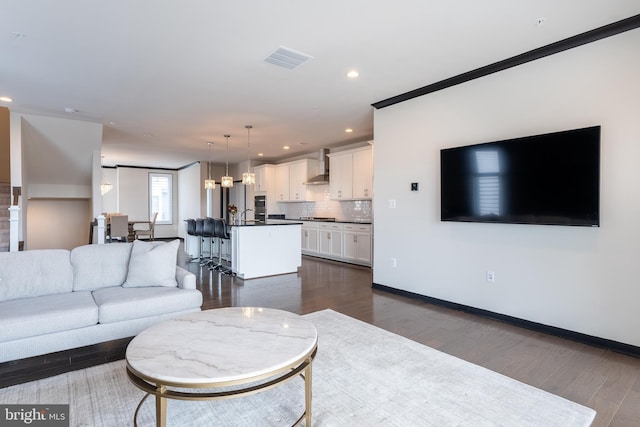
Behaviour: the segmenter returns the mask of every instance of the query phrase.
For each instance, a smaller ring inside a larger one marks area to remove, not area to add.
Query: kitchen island
[[[240,224],[231,226],[231,252],[232,270],[238,278],[246,279],[290,273],[295,273],[301,265],[302,258],[301,247],[301,222],[278,222],[272,223],[244,222]]]

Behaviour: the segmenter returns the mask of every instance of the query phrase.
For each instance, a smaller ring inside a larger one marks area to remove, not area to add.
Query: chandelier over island
[[[211,180],[211,148],[212,142],[208,142],[209,147],[209,151],[208,172],[208,179],[205,180],[204,188],[207,190],[211,190],[215,189],[216,185],[215,180]]]
[[[242,180],[243,185],[251,185],[255,184],[255,174],[250,171],[250,130],[252,129],[252,125],[246,125],[245,127],[247,130],[247,172],[243,173]]]
[[[228,163],[228,156],[229,158],[228,152],[229,142],[228,142],[230,135],[227,134],[223,136],[226,138],[226,149],[227,153],[226,158],[226,171],[225,176],[222,177],[220,185],[224,188],[228,188],[233,187],[233,177],[229,176]]]

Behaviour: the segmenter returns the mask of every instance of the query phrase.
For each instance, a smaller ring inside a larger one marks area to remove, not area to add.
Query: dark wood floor
[[[282,309],[302,314],[329,308],[375,325],[437,349],[597,410],[594,426],[640,426],[640,359],[537,332],[377,290],[372,289],[372,271],[368,268],[304,257],[301,269],[295,274],[243,281],[237,278],[202,269],[195,263],[188,263],[184,254],[180,260],[181,264],[196,274],[198,285],[204,296],[204,309],[232,306],[258,306]],[[91,352],[66,351],[57,359],[64,364],[50,363],[49,374],[75,369],[121,357],[127,339],[113,345],[95,349]],[[0,367],[0,387],[9,385],[10,366]],[[42,371],[42,367],[27,366],[28,374],[22,374],[21,381],[37,378],[33,372]]]
[[[204,309],[231,306],[259,306],[283,309],[302,314],[329,308],[375,325],[460,358],[592,408],[598,412],[593,426],[640,426],[640,359],[461,312],[373,289],[371,269],[306,257],[298,274],[243,281],[239,279],[202,270],[195,263],[186,267],[196,273],[205,298]]]

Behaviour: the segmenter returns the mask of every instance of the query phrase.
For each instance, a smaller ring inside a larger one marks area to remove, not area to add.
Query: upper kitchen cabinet
[[[307,200],[307,188],[306,183],[309,179],[318,174],[317,160],[305,159],[290,164],[290,200],[295,201],[303,201]]]
[[[329,154],[331,160],[330,175],[330,199],[341,200],[371,199],[373,195],[373,151],[371,146],[368,146]]]
[[[343,199],[348,200],[353,198],[353,156],[351,152],[345,153],[330,154],[330,177],[329,181],[330,199]]]
[[[373,192],[373,152],[372,147],[367,147],[363,150],[354,151],[353,156],[353,198],[362,199],[368,199],[372,198]]]
[[[275,182],[275,165],[264,164],[266,165],[262,165],[254,167],[255,179],[255,186],[254,188],[255,194],[266,195],[269,190],[274,188]]]
[[[289,181],[290,173],[290,168],[289,164],[276,165],[275,175],[276,201],[289,201],[290,187]]]
[[[276,201],[299,202],[308,200],[307,186],[305,184],[308,180],[317,174],[318,164],[317,160],[311,159],[304,159],[300,160],[281,164],[276,167]]]

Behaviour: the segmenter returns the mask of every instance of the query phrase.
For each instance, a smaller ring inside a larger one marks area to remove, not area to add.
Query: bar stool
[[[202,233],[204,220],[201,218],[196,218],[195,221],[195,227],[194,234],[198,239],[199,250],[200,254],[198,259],[201,261],[203,258],[203,252],[202,248],[203,242],[203,231]]]
[[[209,255],[208,259],[201,259],[200,265],[205,266],[214,264],[213,251],[214,242],[215,234],[215,219],[207,217],[203,219],[202,228],[202,241],[205,242],[208,238],[209,246]]]
[[[215,219],[214,225],[215,225],[214,235],[218,240],[218,260],[216,265],[209,269],[216,269],[225,274],[232,274],[232,269],[229,267],[224,265],[222,255],[223,253],[222,246],[226,241],[230,241],[230,237],[226,223],[224,219]],[[228,264],[231,264],[230,259]]]

